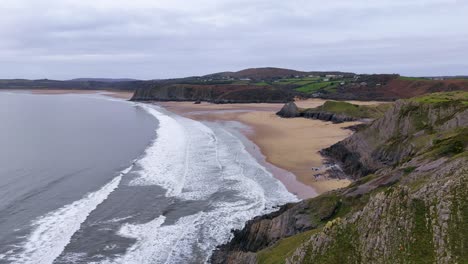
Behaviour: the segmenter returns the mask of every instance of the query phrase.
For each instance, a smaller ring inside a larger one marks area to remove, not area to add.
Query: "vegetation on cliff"
[[[326,101],[323,105],[313,108],[303,109],[299,108],[292,102],[286,104],[277,114],[282,117],[301,117],[313,119],[316,119],[338,123],[349,121],[368,119],[374,119],[382,116],[388,108],[390,108],[391,104],[369,105],[357,105],[342,101]]]
[[[351,103],[339,101],[326,101],[324,104],[316,108],[311,109],[307,109],[304,111],[320,111],[349,116],[357,119],[370,118],[376,118],[381,117],[384,113],[390,106],[389,104],[371,105],[356,105]]]
[[[298,220],[285,223],[281,219],[300,219],[303,229],[289,229],[288,234],[273,237],[263,236],[264,242],[261,246],[244,251],[236,243],[246,243],[239,239],[221,247],[213,256],[213,263],[234,263],[248,253],[247,263],[468,263],[468,249],[468,162],[468,115],[467,92],[433,94],[396,102],[383,116],[350,137],[325,150],[324,154],[341,164],[346,173],[356,180],[351,186],[282,208],[281,212],[275,215],[263,216],[248,223],[242,232],[245,238],[256,239],[259,229],[263,234],[276,233],[292,223],[298,227]],[[267,222],[276,224],[272,225],[259,224]]]

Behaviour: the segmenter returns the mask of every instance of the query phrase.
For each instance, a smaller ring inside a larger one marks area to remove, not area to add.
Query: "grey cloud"
[[[464,49],[468,44],[466,32],[468,5],[465,1],[447,0],[421,0],[411,1],[395,0],[367,1],[363,0],[313,1],[298,0],[294,1],[232,0],[167,1],[77,0],[7,0],[0,11],[0,78],[24,77],[29,78],[55,78],[64,79],[84,76],[97,77],[130,77],[147,79],[204,74],[215,71],[234,70],[246,67],[268,66],[287,67],[306,70],[342,70],[360,72],[396,72],[411,75],[468,74],[468,55]]]

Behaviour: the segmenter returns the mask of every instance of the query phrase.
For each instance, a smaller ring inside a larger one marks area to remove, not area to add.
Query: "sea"
[[[33,264],[68,263],[208,263],[214,249],[232,238],[232,230],[242,228],[247,220],[259,215],[277,210],[280,205],[299,200],[247,151],[242,139],[229,127],[219,123],[195,121],[169,112],[157,105],[131,102],[98,94],[74,94],[50,95],[0,91],[0,263],[29,263]]]

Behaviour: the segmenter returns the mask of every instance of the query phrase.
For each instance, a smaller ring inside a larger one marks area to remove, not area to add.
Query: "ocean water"
[[[214,123],[203,123],[172,114],[157,106],[115,100],[96,95],[38,95],[11,93],[0,93],[0,212],[0,263],[206,263],[215,247],[230,240],[232,229],[242,228],[246,221],[257,215],[274,210],[280,205],[297,200],[292,194],[247,152],[241,140],[227,127]]]

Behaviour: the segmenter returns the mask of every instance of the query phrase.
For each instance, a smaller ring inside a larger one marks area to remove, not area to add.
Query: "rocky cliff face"
[[[428,102],[418,100],[400,101],[382,117],[349,138],[333,146],[324,152],[343,164],[345,170],[357,180],[350,187],[322,195],[316,198],[285,206],[278,212],[255,219],[247,224],[243,231],[237,231],[233,240],[215,252],[212,259],[214,263],[281,263],[465,263],[468,259],[468,165],[468,103],[466,99],[442,101],[436,100]],[[298,219],[299,225],[290,219]]]
[[[468,126],[468,110],[462,102],[453,103],[431,104],[409,101],[398,101],[393,108],[386,112],[384,116],[371,124],[369,128],[362,131],[322,151],[323,154],[339,162],[346,173],[354,178],[358,178],[373,172],[382,167],[389,166],[394,166],[411,158],[430,147],[437,136],[451,130]]]
[[[136,90],[131,100],[136,101],[204,101],[216,103],[261,103],[265,102],[272,103],[283,103],[292,100],[293,96],[287,91],[282,89],[252,85],[212,85],[180,84],[173,84],[169,85],[156,85],[150,88],[141,88]]]

